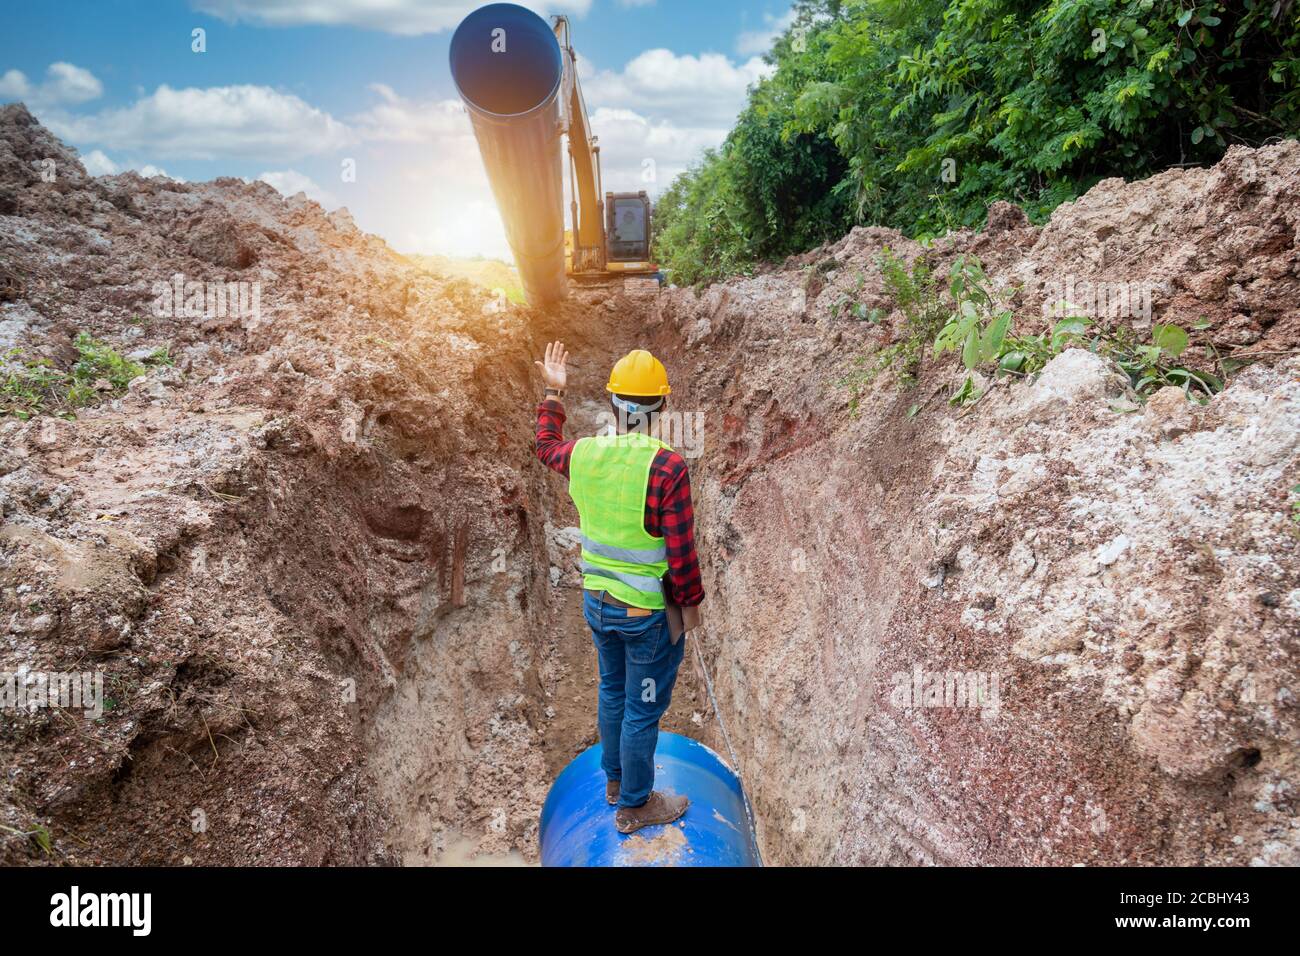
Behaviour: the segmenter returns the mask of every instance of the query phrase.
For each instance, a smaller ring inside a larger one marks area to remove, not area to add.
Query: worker
[[[546,346],[544,360],[538,361],[546,391],[537,411],[536,439],[538,459],[569,479],[569,492],[579,512],[585,618],[592,631],[599,664],[598,719],[607,802],[617,807],[613,820],[618,831],[628,834],[648,825],[670,823],[686,813],[687,797],[654,790],[654,758],[660,720],[667,708],[685,648],[685,633],[703,622],[699,605],[704,595],[694,544],[693,513],[687,467],[681,455],[654,435],[671,391],[663,364],[646,350],[634,350],[615,363],[606,386],[616,424],[611,434],[566,441],[563,436],[567,351],[559,340]],[[670,617],[680,607],[680,632]]]

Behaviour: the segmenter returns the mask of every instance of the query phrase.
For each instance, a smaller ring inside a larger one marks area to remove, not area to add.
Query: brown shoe
[[[610,805],[617,805],[620,795],[621,786],[620,781],[611,779],[607,781],[605,794],[607,801]]]
[[[631,833],[645,826],[669,823],[676,820],[683,815],[689,804],[688,797],[673,795],[667,795],[659,791],[653,791],[645,804],[634,808],[620,807],[615,814],[615,824],[618,831],[625,834]]]

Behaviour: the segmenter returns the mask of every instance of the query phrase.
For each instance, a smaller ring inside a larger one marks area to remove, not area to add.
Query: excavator
[[[568,17],[555,15],[550,24],[528,9],[511,3],[492,3],[469,13],[452,36],[449,53],[451,75],[469,116],[529,304],[543,307],[566,298],[570,282],[582,285],[618,284],[630,279],[659,280],[651,249],[652,205],[646,192],[602,192],[600,146],[592,130],[581,88]],[[570,227],[564,228],[564,151],[567,155]]]

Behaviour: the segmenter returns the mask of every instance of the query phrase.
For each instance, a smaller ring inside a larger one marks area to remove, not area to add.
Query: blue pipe
[[[683,818],[672,824],[644,828],[631,835],[619,834],[614,825],[615,808],[605,801],[605,777],[600,765],[600,745],[590,747],[568,764],[553,783],[542,809],[539,834],[542,866],[762,866],[761,858],[746,809],[746,799],[738,776],[711,750],[699,742],[677,734],[660,731],[655,757],[655,788],[689,797],[691,803]]]

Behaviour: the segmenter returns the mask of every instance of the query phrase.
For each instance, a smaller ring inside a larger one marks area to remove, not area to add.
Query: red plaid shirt
[[[694,542],[692,505],[688,472],[684,459],[676,451],[661,449],[654,458],[648,480],[644,521],[645,530],[651,535],[664,538],[669,568],[667,576],[673,600],[682,607],[700,605],[704,595]],[[547,466],[568,478],[571,455],[577,440],[563,439],[563,427],[566,417],[563,407],[557,400],[546,399],[537,407],[536,450],[538,458]]]

